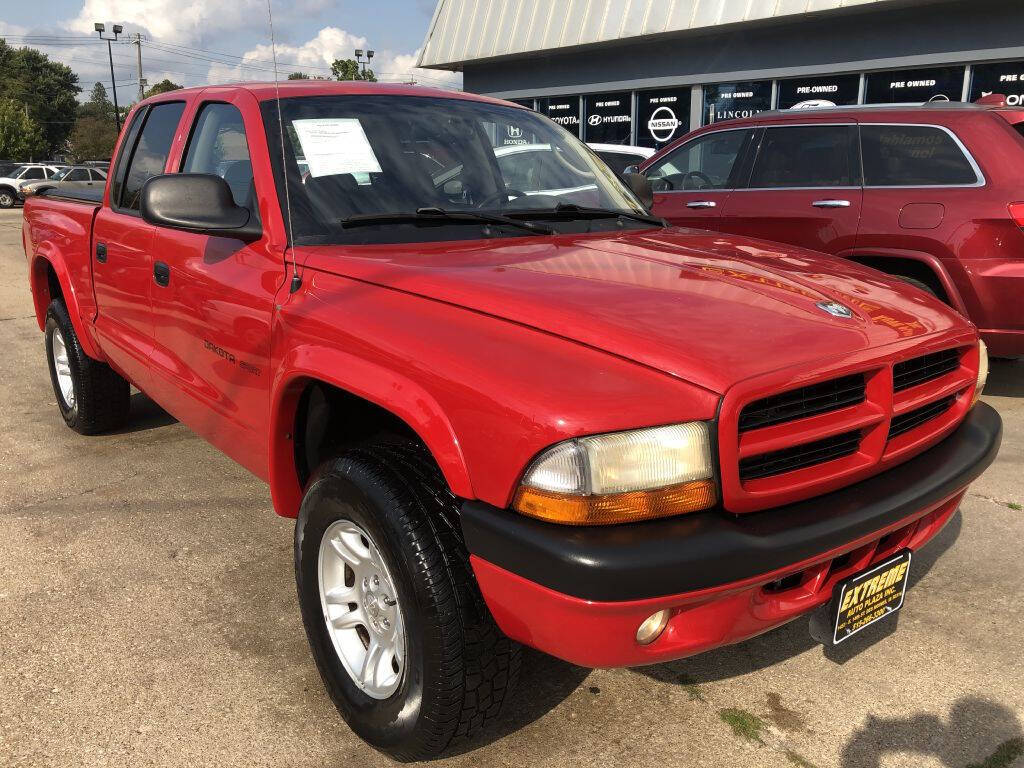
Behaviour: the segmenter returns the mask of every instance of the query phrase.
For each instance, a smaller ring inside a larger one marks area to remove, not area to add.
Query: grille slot
[[[855,374],[791,390],[751,402],[741,410],[738,428],[740,433],[825,413],[865,402],[865,379],[863,374]]]
[[[950,395],[898,416],[893,417],[888,434],[888,440],[907,432],[944,413],[952,406],[956,399],[956,395]]]
[[[858,429],[816,441],[743,459],[739,463],[740,480],[744,482],[780,474],[823,463],[853,454],[858,450],[861,439],[861,433]]]
[[[958,349],[949,349],[931,353],[895,364],[893,369],[894,383],[894,391],[901,391],[925,382],[936,379],[953,371],[959,367],[960,353]]]

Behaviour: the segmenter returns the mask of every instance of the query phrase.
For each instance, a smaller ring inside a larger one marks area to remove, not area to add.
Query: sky
[[[92,29],[95,22],[105,22],[109,34],[113,23],[121,23],[125,28],[113,50],[118,99],[123,105],[137,99],[136,48],[125,40],[133,33],[142,33],[143,75],[150,85],[165,78],[186,85],[273,79],[267,0],[35,0],[0,0],[0,34],[13,46],[29,45],[70,66],[79,76],[85,99],[96,80],[110,90],[110,75],[106,46]],[[353,58],[354,49],[375,50],[372,66],[381,81],[404,81],[412,77],[423,84],[452,88],[462,87],[460,74],[413,68],[433,13],[436,0],[270,0],[280,78],[295,70],[328,76],[330,63],[336,58]]]

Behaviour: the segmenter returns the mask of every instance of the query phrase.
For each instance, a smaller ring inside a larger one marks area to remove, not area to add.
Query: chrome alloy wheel
[[[74,409],[76,400],[73,381],[70,369],[67,348],[60,329],[55,327],[51,339],[51,352],[54,369],[61,395],[68,410]]]
[[[397,690],[403,676],[406,658],[406,642],[403,619],[396,588],[379,550],[367,532],[349,520],[338,520],[327,528],[319,545],[318,576],[321,605],[328,632],[338,656],[352,680],[367,695],[375,699],[386,699]]]

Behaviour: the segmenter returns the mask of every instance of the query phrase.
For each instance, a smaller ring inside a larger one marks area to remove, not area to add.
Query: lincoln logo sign
[[[653,138],[660,143],[668,142],[673,136],[680,124],[674,112],[668,107],[663,106],[655,110],[648,121],[647,126],[650,133]]]

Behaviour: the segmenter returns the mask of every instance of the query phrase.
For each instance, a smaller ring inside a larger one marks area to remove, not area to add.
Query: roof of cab
[[[272,100],[280,94],[281,98],[338,95],[385,95],[442,98],[477,101],[524,109],[522,105],[489,97],[464,92],[406,84],[377,83],[362,81],[309,80],[286,80],[278,82],[244,82],[220,85],[198,86],[164,93],[145,99],[142,103],[180,99],[181,97],[203,92],[214,93],[226,91],[245,90],[251,93],[260,101]]]

